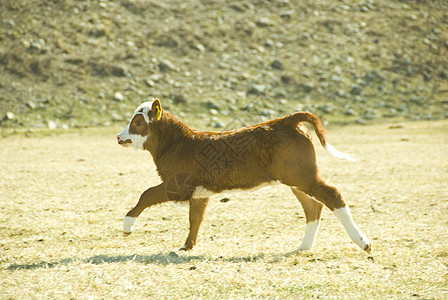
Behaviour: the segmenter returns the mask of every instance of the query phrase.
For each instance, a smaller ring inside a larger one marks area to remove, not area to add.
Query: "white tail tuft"
[[[340,151],[335,148],[328,143],[326,143],[325,149],[332,155],[338,158],[348,160],[353,162],[357,160],[353,158],[348,154]]]

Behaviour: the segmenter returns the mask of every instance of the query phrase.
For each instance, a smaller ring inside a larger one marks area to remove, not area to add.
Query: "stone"
[[[257,26],[260,27],[266,27],[275,25],[275,23],[271,20],[269,18],[263,17],[259,19],[256,23]]]
[[[265,109],[261,111],[260,110],[259,115],[263,116],[270,117],[275,114],[275,111],[271,109]]]
[[[145,82],[146,86],[151,87],[152,87],[156,84],[155,83],[154,81],[150,79],[147,79],[143,82]]]
[[[355,84],[353,85],[352,86],[352,90],[351,88],[350,94],[355,95],[360,95],[363,89],[363,87],[361,85]]]
[[[14,113],[10,112],[7,112],[5,115],[5,119],[7,120],[11,120],[15,119],[15,117]]]
[[[201,44],[197,44],[196,47],[196,49],[200,51],[201,52],[205,52],[205,47]]]
[[[214,124],[214,128],[223,128],[224,126],[224,124],[222,122],[218,121]]]
[[[275,59],[271,64],[272,69],[277,70],[282,70],[284,69],[284,65],[282,61],[279,59]]]
[[[173,94],[171,95],[171,99],[172,99],[174,104],[183,104],[187,103],[187,100],[183,94]]]
[[[219,110],[220,108],[216,103],[209,101],[205,103],[206,108],[208,109],[212,109]]]
[[[115,92],[117,93],[114,93],[113,99],[116,101],[123,101],[125,98],[123,94],[119,92]]]
[[[289,11],[284,11],[280,13],[280,16],[282,19],[289,20],[291,19],[294,13],[294,10],[287,10]]]
[[[33,110],[37,108],[37,107],[36,103],[30,100],[30,101],[27,102],[27,106],[32,109],[33,109]]]
[[[160,59],[159,62],[159,68],[161,72],[165,72],[174,71],[176,70],[176,66],[170,61],[166,59]]]
[[[177,253],[173,252],[170,252],[168,255],[168,257],[173,258],[178,258],[179,257]]]
[[[314,88],[314,84],[310,82],[308,83],[302,83],[298,85],[298,88],[304,92],[306,93],[310,93],[313,89]]]
[[[57,127],[57,125],[55,121],[50,120],[49,122],[48,120],[48,128],[52,130],[56,129]]]
[[[412,103],[420,105],[421,103],[421,99],[417,97],[412,97],[410,100]]]
[[[253,84],[249,90],[248,90],[247,94],[260,95],[264,93],[267,86],[258,84]]]
[[[350,109],[346,110],[344,114],[347,116],[352,116],[356,114],[356,113],[353,109]]]

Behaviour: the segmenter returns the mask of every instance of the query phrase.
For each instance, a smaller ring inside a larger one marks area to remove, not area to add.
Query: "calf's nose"
[[[117,142],[121,141],[120,140],[120,136],[118,134],[117,136]]]

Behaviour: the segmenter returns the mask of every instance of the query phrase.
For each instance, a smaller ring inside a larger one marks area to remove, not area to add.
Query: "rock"
[[[119,92],[116,92],[113,97],[114,100],[117,101],[123,101],[125,99],[124,95]]]
[[[263,116],[270,117],[275,114],[275,111],[271,109],[265,109],[261,111],[260,110],[259,115]]]
[[[178,258],[179,257],[177,253],[173,252],[170,252],[168,255],[169,258]]]
[[[150,79],[146,79],[145,81],[144,79],[145,84],[149,87],[153,87],[155,84],[155,82],[154,81]]]
[[[352,90],[351,88],[350,94],[355,95],[360,95],[363,89],[363,87],[361,85],[355,84],[353,85],[352,86]]]
[[[196,49],[200,51],[201,52],[205,52],[205,47],[201,44],[197,44],[196,47]]]
[[[294,13],[294,10],[290,10],[288,11],[284,11],[280,13],[280,17],[283,19],[290,20],[292,17]]]
[[[116,111],[110,111],[109,114],[112,120],[112,121],[117,122],[122,121],[124,119],[123,116],[122,116]]]
[[[45,40],[41,39],[38,39],[38,40],[31,42],[29,47],[28,50],[29,52],[34,53],[38,53],[43,52],[44,48],[46,44]]]
[[[247,94],[258,95],[259,95],[263,94],[266,88],[266,86],[265,85],[253,84],[249,90],[248,90]]]
[[[274,42],[270,39],[266,40],[266,41],[264,45],[269,48],[274,46]]]
[[[211,109],[209,110],[210,114],[214,115],[218,115],[218,111],[215,109]]]
[[[412,101],[412,103],[420,105],[422,103],[420,98],[416,97],[412,97],[410,100],[411,103]]]
[[[277,70],[282,70],[284,69],[284,65],[282,61],[279,59],[275,59],[271,64],[272,69]]]
[[[48,120],[48,128],[52,130],[56,129],[57,127],[57,125],[55,121],[50,120],[49,122]]]
[[[344,114],[347,116],[352,116],[356,114],[356,113],[353,109],[350,109],[346,110]]]
[[[302,83],[298,85],[299,90],[300,90],[306,93],[310,93],[313,89],[314,88],[314,84],[310,82],[308,83]]]
[[[222,122],[218,121],[214,124],[214,128],[223,128],[224,126],[224,124]]]
[[[369,8],[367,6],[363,5],[363,7],[362,5],[360,9],[361,11],[362,12],[368,12],[369,10]]]
[[[15,24],[14,20],[5,20],[4,23],[8,25],[12,28],[14,28],[16,26],[16,22]]]
[[[150,76],[149,75],[149,80],[151,80],[155,82],[159,81],[163,76],[160,74],[154,74]]]
[[[221,108],[218,105],[210,101],[209,101],[205,103],[206,108],[209,109],[213,109],[218,110]]]
[[[37,105],[32,101],[31,100],[26,103],[28,107],[34,110],[35,108],[36,110]]]
[[[7,120],[11,120],[15,119],[15,117],[14,113],[10,112],[8,112],[6,113],[4,118]]]
[[[320,110],[325,114],[330,114],[334,109],[334,107],[330,104],[325,104],[327,105],[319,106],[318,109]]]
[[[172,94],[171,97],[173,99],[173,103],[176,104],[183,104],[187,103],[187,100],[183,94]]]
[[[166,59],[160,59],[159,62],[159,68],[161,72],[165,72],[174,71],[177,69],[175,65],[170,61]]]
[[[266,27],[275,25],[273,21],[268,18],[264,17],[260,18],[256,23],[256,25],[259,27]]]

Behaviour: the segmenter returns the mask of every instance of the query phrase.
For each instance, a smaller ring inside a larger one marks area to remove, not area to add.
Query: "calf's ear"
[[[159,99],[154,99],[152,105],[152,107],[150,113],[151,115],[149,116],[156,120],[158,120],[161,118],[162,112],[162,107]]]

